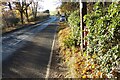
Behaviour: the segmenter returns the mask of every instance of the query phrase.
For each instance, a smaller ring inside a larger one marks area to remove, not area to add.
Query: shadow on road
[[[42,47],[36,44],[35,46],[35,44],[31,42],[27,42],[28,45],[29,43],[29,45],[22,48],[16,51],[10,58],[3,62],[2,66],[3,70],[2,68],[3,72],[2,70],[3,74],[3,79],[4,77],[11,78],[21,78],[21,77],[25,78],[29,78],[32,77],[30,78],[44,77],[44,74],[46,74],[45,70],[47,66],[46,65],[48,64],[49,54],[50,50],[42,46]]]
[[[10,57],[4,61],[3,60],[2,69],[3,78],[45,78],[47,66],[48,63],[51,50],[52,42],[53,40],[56,27],[57,26],[53,26],[49,25],[49,26],[41,31],[42,32],[37,33],[31,41],[27,40],[24,40],[25,43],[26,41],[26,45],[23,47],[14,52],[11,56],[12,57]]]

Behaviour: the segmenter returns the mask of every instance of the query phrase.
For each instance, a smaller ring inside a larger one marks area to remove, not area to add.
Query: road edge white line
[[[45,78],[48,79],[49,75],[50,69],[52,58],[54,48],[56,36],[56,33],[58,25],[55,30],[54,37],[52,44],[51,53],[50,54],[49,61],[47,67],[46,75]]]

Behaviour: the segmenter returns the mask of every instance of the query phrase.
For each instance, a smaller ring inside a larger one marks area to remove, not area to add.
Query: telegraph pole
[[[84,46],[84,29],[86,25],[84,24],[83,19],[84,15],[88,14],[87,13],[87,3],[86,2],[82,2],[84,1],[82,0],[79,1],[80,5],[80,22],[81,34],[81,50],[83,54]]]

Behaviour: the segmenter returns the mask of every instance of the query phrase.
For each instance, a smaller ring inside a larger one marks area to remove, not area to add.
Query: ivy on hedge
[[[71,28],[71,36],[73,42],[74,40],[74,45],[76,46],[80,44],[80,12],[81,11],[77,10],[72,13],[71,14],[68,18],[68,22]]]
[[[114,67],[120,63],[120,33],[120,4],[118,3],[113,3],[108,6],[110,7],[102,7],[100,3],[99,2],[94,5],[94,9],[93,12],[88,14],[84,16],[84,20],[86,24],[87,28],[88,26],[89,31],[88,36],[87,34],[86,38],[89,42],[89,44],[87,48],[87,53],[92,57],[94,55],[98,55],[95,58],[96,61],[95,62],[100,65],[100,70],[109,76],[110,72]]]

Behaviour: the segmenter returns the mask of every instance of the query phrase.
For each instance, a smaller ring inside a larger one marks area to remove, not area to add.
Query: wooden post
[[[82,19],[83,19],[84,16],[87,14],[87,3],[86,2],[83,2],[82,14],[83,16],[82,16]],[[84,32],[85,31],[86,25],[84,22],[81,23],[83,24],[83,38],[85,37]],[[83,46],[84,49],[86,46],[85,46],[85,40],[83,39],[83,44],[84,44]],[[82,20],[82,21],[84,21]]]
[[[82,16],[82,11],[83,5],[81,0],[80,1],[80,22],[81,34],[81,52],[83,52],[83,33],[82,29],[83,31],[83,26],[82,21],[83,23],[82,19],[83,21]]]
[[[86,2],[82,2],[82,0],[80,0],[80,21],[81,33],[81,50],[83,54],[84,46],[84,29],[85,25],[83,21],[83,18],[86,13],[87,15],[87,6]]]

